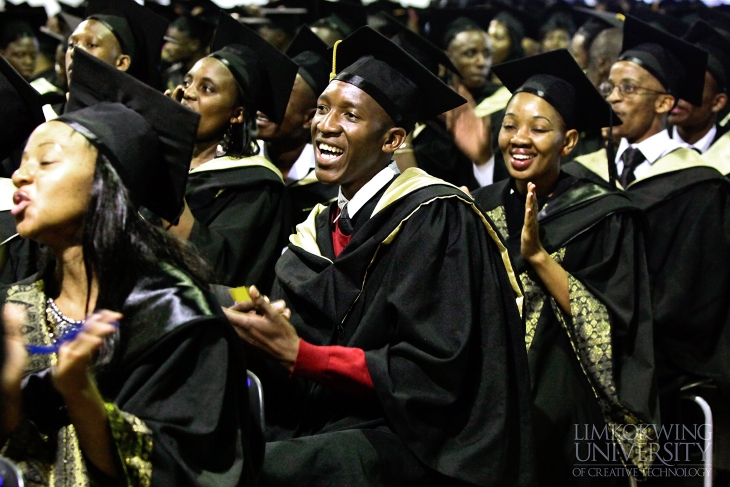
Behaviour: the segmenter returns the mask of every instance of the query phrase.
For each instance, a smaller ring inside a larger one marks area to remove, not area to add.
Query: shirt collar
[[[299,181],[308,174],[316,167],[315,162],[313,144],[307,143],[295,162],[290,169],[286,179],[290,181]],[[273,163],[273,162],[270,158],[264,141],[258,138],[257,143],[260,149],[260,154],[268,160]]]
[[[401,174],[395,162],[390,162],[392,163],[379,172],[372,178],[355,194],[351,200],[347,200],[344,196],[340,187],[338,198],[338,203],[341,213],[344,211],[345,206],[347,206],[347,214],[349,218],[353,218],[357,212],[396,176]]]
[[[676,126],[672,131],[672,139],[678,142],[684,146],[688,148],[693,148],[698,150],[702,153],[706,152],[709,149],[713,142],[717,133],[717,127],[713,124],[710,130],[699,140],[695,144],[690,144],[684,141],[679,134]]]
[[[662,131],[636,144],[629,144],[625,138],[622,138],[620,143],[616,152],[616,162],[620,161],[621,156],[625,150],[630,147],[639,149],[644,156],[647,162],[651,165],[659,159],[670,152],[682,147],[682,144],[672,139],[666,130]]]

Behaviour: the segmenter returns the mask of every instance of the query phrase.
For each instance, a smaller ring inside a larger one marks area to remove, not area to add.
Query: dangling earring
[[[228,150],[230,145],[231,133],[232,125],[229,125],[228,129],[224,136],[222,143],[217,145],[216,150],[216,157],[221,157],[225,156]]]

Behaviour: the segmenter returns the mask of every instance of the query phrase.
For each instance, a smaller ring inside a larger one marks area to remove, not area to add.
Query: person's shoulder
[[[503,204],[502,200],[502,196],[512,180],[508,178],[477,189],[472,192],[472,197],[480,207],[486,210],[490,210],[497,206],[501,206]]]

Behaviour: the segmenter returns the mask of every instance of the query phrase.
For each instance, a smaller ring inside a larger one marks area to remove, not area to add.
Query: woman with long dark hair
[[[619,485],[626,480],[620,476],[603,478],[575,475],[583,467],[615,465],[620,475],[625,464],[633,476],[645,478],[658,445],[654,428],[658,411],[655,391],[651,309],[648,291],[648,274],[641,230],[641,212],[623,194],[561,170],[561,159],[570,155],[582,130],[606,126],[618,118],[565,49],[493,67],[495,72],[512,93],[499,134],[499,146],[508,164],[510,179],[473,192],[477,204],[492,218],[506,243],[526,294],[523,312],[533,403],[533,434],[537,463],[538,485]],[[595,456],[596,448],[615,453],[606,458]]]
[[[17,187],[13,210],[19,234],[48,246],[48,260],[40,274],[6,289],[5,302],[23,306],[28,315],[23,331],[31,354],[21,399],[9,405],[24,418],[11,426],[5,454],[19,462],[30,485],[241,485],[252,479],[254,464],[249,457],[248,401],[244,360],[234,336],[211,295],[204,290],[205,267],[182,241],[142,219],[138,210],[142,206],[162,218],[173,222],[181,212],[188,165],[199,117],[122,72],[82,52],[76,54],[68,113],[39,127],[32,133],[13,181]]]
[[[170,227],[170,231],[194,244],[204,258],[212,264],[214,272],[213,282],[231,286],[255,284],[263,289],[269,289],[273,283],[274,267],[290,233],[284,183],[281,173],[275,166],[258,153],[258,147],[252,135],[255,130],[257,109],[277,124],[282,121],[298,68],[296,64],[252,31],[222,12],[210,55],[197,62],[184,78],[184,83],[172,93],[173,98],[202,116],[196,137],[186,197],[187,204],[178,224]]]

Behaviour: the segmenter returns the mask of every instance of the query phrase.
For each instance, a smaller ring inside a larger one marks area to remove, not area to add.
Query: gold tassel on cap
[[[336,54],[338,45],[343,41],[341,40],[337,40],[339,41],[336,41],[333,47],[332,67],[332,71],[330,74],[329,79],[330,83],[336,76]]]

